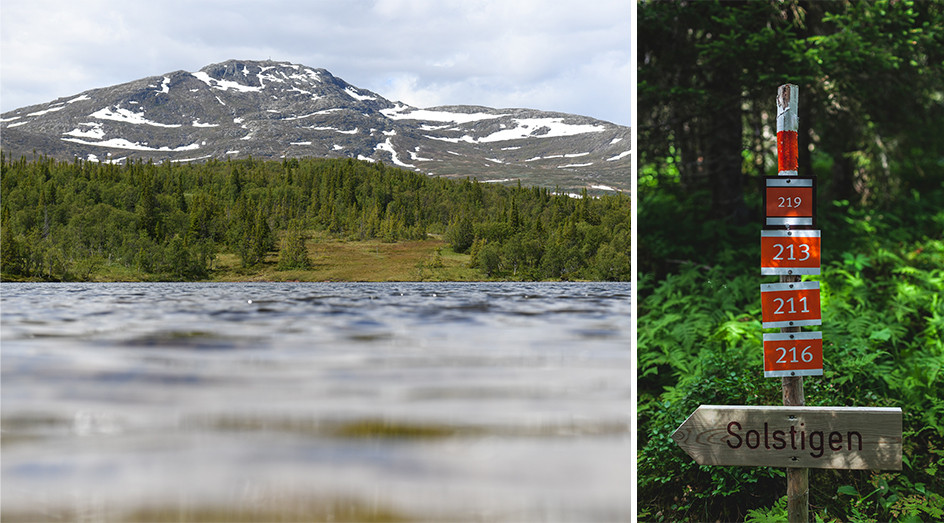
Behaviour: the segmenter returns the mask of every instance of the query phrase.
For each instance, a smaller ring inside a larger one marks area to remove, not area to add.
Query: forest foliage
[[[806,405],[901,407],[904,419],[903,469],[899,471],[810,470],[810,514],[815,521],[931,521],[944,517],[944,394],[944,139],[944,3],[911,1],[793,2],[639,2],[639,190],[637,198],[638,254],[638,492],[640,521],[786,521],[784,469],[761,467],[698,466],[669,436],[700,404],[781,405],[781,380],[763,378],[759,285],[777,280],[759,275],[762,176],[776,174],[775,97],[779,84],[799,84],[800,174],[817,177],[823,248],[822,274],[803,279],[820,281],[823,317],[824,350],[824,376],[804,378]]]
[[[802,176],[818,161],[821,201],[843,200],[877,207],[909,195],[910,190],[936,190],[944,145],[944,3],[905,0],[847,1],[742,1],[666,2],[643,1],[639,3],[638,136],[641,187],[677,182],[688,190],[706,190],[711,202],[710,215],[744,222],[750,216],[744,199],[756,190],[756,179],[775,168],[776,94],[779,85],[791,83],[799,87],[799,165]]]
[[[426,176],[377,163],[340,159],[287,159],[283,161],[232,160],[182,164],[129,161],[119,165],[85,161],[62,162],[43,157],[14,159],[0,156],[0,227],[0,268],[5,279],[86,280],[104,267],[116,267],[140,280],[200,280],[210,278],[220,253],[235,253],[243,267],[252,268],[264,263],[267,256],[277,256],[277,270],[306,269],[311,262],[305,245],[314,230],[341,239],[393,242],[441,236],[457,251],[471,254],[471,264],[486,279],[543,280],[547,279],[630,280],[630,199],[623,194],[576,198],[539,188],[507,187],[470,180],[460,181]]]
[[[850,521],[933,520],[944,510],[944,396],[941,392],[944,373],[944,218],[944,187],[929,196],[916,193],[895,212],[875,212],[838,201],[821,211],[824,245],[822,275],[805,279],[820,282],[823,307],[822,331],[824,342],[824,376],[805,378],[806,405],[900,407],[904,417],[904,454],[902,472],[812,470],[810,476],[812,513],[824,521]],[[639,435],[638,478],[641,520],[749,520],[747,511],[784,517],[776,502],[785,492],[784,470],[764,467],[699,467],[669,436],[700,404],[781,405],[781,380],[763,378],[759,285],[777,280],[759,275],[759,225],[726,228],[715,221],[716,238],[731,234],[725,249],[693,256],[681,245],[667,255],[689,260],[659,280],[651,272],[640,278],[638,336]],[[664,216],[679,208],[692,209],[695,216],[705,195],[663,195],[660,201],[650,197],[640,208],[641,216]],[[699,233],[682,235],[668,222],[646,219],[641,243],[652,237],[683,242]]]

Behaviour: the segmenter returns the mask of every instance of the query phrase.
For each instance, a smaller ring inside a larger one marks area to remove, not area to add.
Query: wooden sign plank
[[[761,284],[762,328],[778,328],[817,325],[821,325],[821,315],[819,282],[795,282],[785,283]]]
[[[788,332],[784,333],[763,333],[764,363],[764,377],[811,376],[821,376],[823,372],[823,345],[821,332]]]
[[[819,230],[761,230],[761,275],[820,275],[821,261],[821,234]]]
[[[671,435],[675,442],[700,465],[726,465],[804,468],[901,470],[902,456],[902,414],[900,408],[841,407],[720,406],[702,405]]]
[[[803,178],[790,176],[766,177],[766,186],[764,194],[765,225],[794,226],[813,226],[815,216],[815,186],[813,178]]]

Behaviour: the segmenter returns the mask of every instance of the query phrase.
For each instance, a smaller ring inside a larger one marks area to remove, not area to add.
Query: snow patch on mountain
[[[212,78],[208,73],[201,71],[191,73],[192,75],[212,88],[224,91],[231,89],[240,92],[260,92],[264,87],[249,86],[241,84],[237,82],[226,80],[220,80]]]
[[[498,131],[475,141],[484,143],[510,140],[532,138],[542,138],[572,136],[581,134],[606,131],[606,127],[601,125],[583,124],[569,124],[564,122],[562,118],[523,118],[515,120],[515,127]]]
[[[88,115],[91,117],[103,120],[110,120],[139,125],[148,125],[160,127],[175,128],[181,127],[181,124],[165,124],[152,121],[144,117],[144,113],[136,113],[124,108],[118,108],[114,111],[107,107]]]
[[[558,155],[540,156],[530,158],[525,160],[525,162],[530,162],[542,160],[553,159],[562,158],[564,157],[563,153]]]
[[[340,111],[343,109],[335,108],[323,110],[298,116],[294,116],[285,118],[285,120],[291,121],[294,120],[304,119],[320,115],[324,115],[329,114],[336,111]]]
[[[359,133],[359,127],[352,130],[345,131],[334,127],[326,126],[308,126],[307,129],[319,131],[331,131],[343,134],[353,135]]]
[[[466,134],[460,137],[439,137],[424,134],[426,138],[454,143],[464,142],[469,143],[486,143],[525,139],[563,137],[606,131],[606,127],[601,125],[564,123],[563,118],[545,117],[547,118],[516,118],[512,120],[512,126],[503,124],[501,129],[483,137],[476,137]],[[481,113],[474,114],[458,113],[445,113],[420,110],[409,113],[411,115],[421,114],[426,118],[444,118],[457,115],[467,116],[467,123],[478,119],[495,118],[508,115],[488,115]],[[591,153],[572,153],[568,157],[584,156]],[[397,113],[396,119],[408,119],[402,115]],[[457,131],[460,129],[448,129]],[[540,158],[531,158],[535,160]]]
[[[476,143],[476,139],[469,135],[465,135],[459,138],[439,137],[428,135],[424,135],[426,138],[439,141],[443,141],[453,143],[465,142],[468,143]]]
[[[436,161],[431,158],[425,158],[418,155],[420,148],[418,145],[413,151],[409,151],[410,158],[414,161]]]
[[[95,122],[91,122],[89,123],[80,123],[79,126],[87,126],[90,128],[86,130],[79,128],[77,128],[64,134],[68,136],[73,136],[79,138],[87,138],[101,140],[106,135],[101,123]]]
[[[353,98],[360,101],[371,100],[377,100],[377,98],[373,96],[367,95],[362,95],[355,90],[353,87],[348,87],[344,89],[346,93]]]
[[[628,150],[610,158],[607,158],[606,161],[616,161],[628,156],[632,153]]]
[[[423,124],[418,127],[424,131],[437,131],[446,129],[452,126],[448,124],[446,125],[438,125],[438,126],[426,124]]]
[[[52,107],[45,110],[42,110],[27,114],[26,116],[39,116],[50,113],[54,112],[59,111],[65,108],[65,105],[60,105],[62,106]]]
[[[483,120],[500,118],[509,115],[505,114],[473,113],[462,113],[445,111],[422,109],[417,109],[401,104],[391,108],[379,111],[390,119],[399,120],[414,120],[458,123],[459,124],[474,122]]]
[[[114,148],[147,151],[176,152],[200,149],[200,145],[196,143],[176,148],[172,148],[164,146],[157,148],[150,147],[145,143],[135,142],[131,142],[123,138],[115,138],[103,141],[95,142],[91,142],[75,138],[62,138],[62,140],[92,146]]]
[[[205,155],[203,156],[193,158],[175,159],[170,160],[172,164],[173,163],[191,162],[203,160],[207,159],[212,158],[213,155]]]
[[[321,83],[322,80],[317,72],[307,67],[304,72],[298,72],[290,74],[281,73],[287,78],[298,82],[311,83],[312,81]],[[284,64],[285,66],[293,68],[296,72],[300,70],[301,66],[293,64]]]
[[[375,150],[380,150],[388,152],[391,154],[392,160],[393,163],[399,166],[414,169],[418,168],[414,165],[408,164],[400,160],[396,151],[392,143],[392,138],[388,137],[385,142],[379,143],[375,146]]]

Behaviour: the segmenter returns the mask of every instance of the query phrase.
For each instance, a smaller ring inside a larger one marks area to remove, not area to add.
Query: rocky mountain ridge
[[[593,192],[630,191],[630,128],[583,116],[527,109],[499,109],[477,106],[446,106],[421,109],[388,100],[376,93],[352,85],[324,70],[286,62],[229,60],[194,72],[178,71],[81,93],[69,97],[0,114],[0,148],[15,157],[36,153],[67,160],[116,161],[139,158],[173,162],[231,158],[344,157],[383,162],[427,174],[551,187],[575,192],[585,188]]]

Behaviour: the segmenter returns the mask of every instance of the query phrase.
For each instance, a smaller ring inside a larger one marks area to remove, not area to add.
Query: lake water
[[[46,284],[4,283],[0,285],[0,358],[2,365],[2,520],[254,520],[258,519],[381,520],[396,518],[425,520],[584,521],[629,520],[633,454],[630,442],[630,284],[588,283],[174,283]]]

